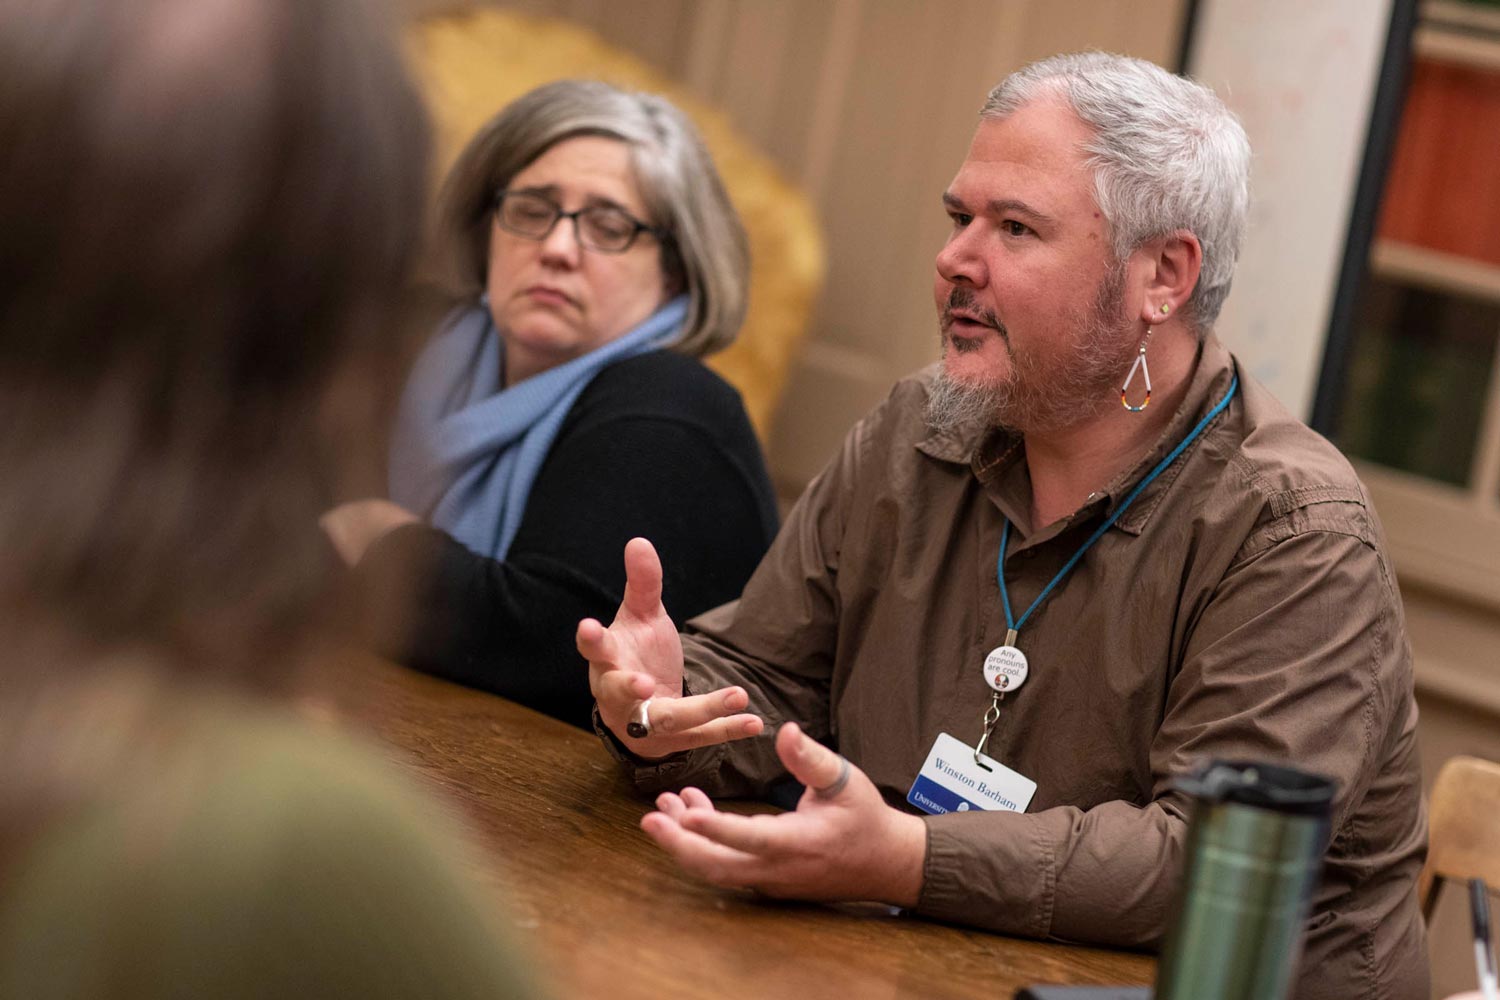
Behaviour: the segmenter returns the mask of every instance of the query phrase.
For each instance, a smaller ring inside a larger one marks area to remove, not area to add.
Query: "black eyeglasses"
[[[539,241],[547,237],[560,219],[570,219],[574,225],[575,237],[582,246],[595,251],[614,254],[623,253],[631,247],[641,232],[649,233],[659,240],[665,240],[665,231],[641,222],[622,209],[607,205],[594,205],[570,212],[563,211],[559,205],[543,195],[526,191],[502,192],[497,196],[496,219],[502,228],[518,236]]]

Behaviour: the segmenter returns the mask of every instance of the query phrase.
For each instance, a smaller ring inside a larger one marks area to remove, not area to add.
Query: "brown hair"
[[[299,634],[324,580],[316,517],[330,497],[343,446],[329,437],[337,385],[387,349],[385,321],[419,233],[428,131],[388,30],[358,0],[0,0],[0,470],[0,639],[42,621],[97,649],[147,648],[159,664],[193,673],[223,671],[245,680],[271,668],[283,642]],[[0,659],[0,689],[29,669],[23,656]]]

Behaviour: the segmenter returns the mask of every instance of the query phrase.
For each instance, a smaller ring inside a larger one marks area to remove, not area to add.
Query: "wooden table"
[[[534,955],[546,983],[559,998],[756,997],[1003,998],[1030,982],[1147,984],[1153,973],[1152,959],[1133,954],[1015,939],[898,916],[875,904],[824,905],[780,903],[698,884],[682,874],[637,826],[648,808],[593,736],[512,703],[375,660],[354,657],[329,665],[325,674],[309,679],[310,696],[324,710],[373,730],[398,760],[459,805],[480,841],[484,869],[475,876],[495,889],[515,922],[517,940]]]

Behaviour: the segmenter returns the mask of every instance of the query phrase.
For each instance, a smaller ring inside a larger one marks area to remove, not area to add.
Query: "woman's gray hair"
[[[1111,225],[1114,253],[1119,261],[1150,239],[1179,230],[1190,230],[1201,243],[1203,259],[1199,281],[1186,305],[1187,316],[1201,335],[1213,324],[1228,293],[1246,229],[1249,194],[1249,142],[1238,120],[1209,88],[1143,60],[1100,52],[1059,55],[1031,64],[1006,77],[989,95],[980,113],[982,118],[1005,118],[1036,99],[1060,96],[1096,135],[1086,147],[1094,173],[1096,202]]]
[[[662,242],[661,267],[670,283],[690,295],[688,321],[672,349],[691,356],[701,356],[728,346],[737,334],[746,310],[749,252],[745,232],[697,130],[680,110],[659,95],[628,92],[599,81],[567,80],[543,85],[511,103],[479,130],[459,156],[444,183],[439,210],[439,240],[454,255],[460,294],[476,297],[485,287],[491,218],[497,196],[517,174],[556,143],[577,136],[602,136],[622,141],[628,147],[637,182],[653,224],[669,234]]]

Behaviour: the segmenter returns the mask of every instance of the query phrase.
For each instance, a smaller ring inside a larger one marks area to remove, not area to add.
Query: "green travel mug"
[[[1215,760],[1178,779],[1177,787],[1195,798],[1185,846],[1184,872],[1176,909],[1159,962],[1154,995],[1157,1000],[1283,1000],[1288,995],[1300,955],[1309,902],[1323,864],[1335,783],[1328,778],[1284,767],[1253,762]]]

